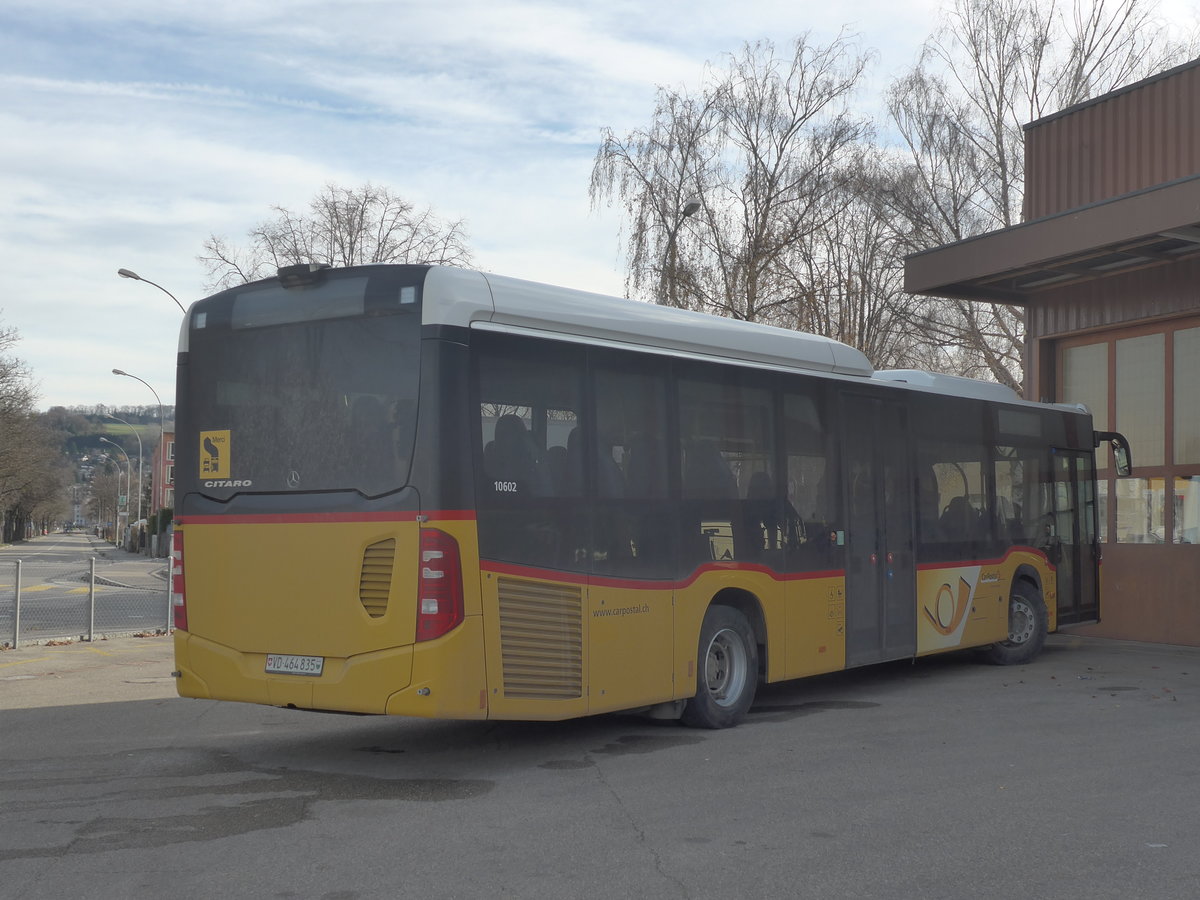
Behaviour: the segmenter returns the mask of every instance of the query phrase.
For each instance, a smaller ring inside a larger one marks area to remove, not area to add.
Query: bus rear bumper
[[[266,653],[245,652],[177,629],[174,636],[178,694],[183,697],[220,700],[324,711],[465,719],[487,718],[487,695],[483,648],[482,618],[472,615],[445,637],[429,642],[360,654],[347,658],[325,658],[321,676],[266,674]]]
[[[408,646],[361,654],[348,658],[325,658],[322,675],[318,676],[270,674],[265,672],[266,653],[242,651],[187,632],[175,631],[175,650],[178,694],[184,697],[221,700],[306,709],[372,714],[384,714],[388,695],[399,685],[409,685],[412,671],[413,647]]]

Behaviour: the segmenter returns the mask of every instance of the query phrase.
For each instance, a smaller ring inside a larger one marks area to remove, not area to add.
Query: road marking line
[[[0,663],[0,669],[36,662],[44,661],[49,659],[49,657],[41,657],[39,658],[34,658],[10,662]]]

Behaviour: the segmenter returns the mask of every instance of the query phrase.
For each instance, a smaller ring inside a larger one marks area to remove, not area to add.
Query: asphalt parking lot
[[[1197,804],[1200,649],[1055,635],[1034,664],[1008,669],[982,665],[965,653],[764,687],[745,725],[713,733],[618,714],[562,723],[452,722],[334,716],[175,698],[168,638],[144,638],[0,653],[0,878],[6,898],[91,897],[230,896],[329,897],[917,897],[1192,898],[1200,895],[1200,811]]]

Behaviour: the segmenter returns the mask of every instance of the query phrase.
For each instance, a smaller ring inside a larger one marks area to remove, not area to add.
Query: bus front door
[[[908,455],[906,410],[903,405],[880,398],[846,394],[843,402],[842,454],[847,516],[846,593],[846,663],[847,667],[912,656],[916,651],[916,615],[912,512],[912,480]]]
[[[1097,514],[1094,492],[1094,458],[1091,453],[1071,450],[1055,449],[1053,459],[1054,485],[1054,533],[1050,550],[1051,560],[1057,570],[1057,622],[1059,626],[1097,621],[1099,617]]]

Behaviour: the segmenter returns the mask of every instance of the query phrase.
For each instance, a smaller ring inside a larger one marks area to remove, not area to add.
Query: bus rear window
[[[200,492],[220,498],[236,492],[356,490],[367,496],[377,496],[405,486],[414,438],[417,407],[420,323],[416,308],[385,315],[330,318],[335,303],[316,306],[321,314],[298,314],[285,324],[264,325],[262,316],[253,328],[214,327],[211,315],[206,328],[192,330],[187,371],[190,433],[180,438],[198,442]]]

